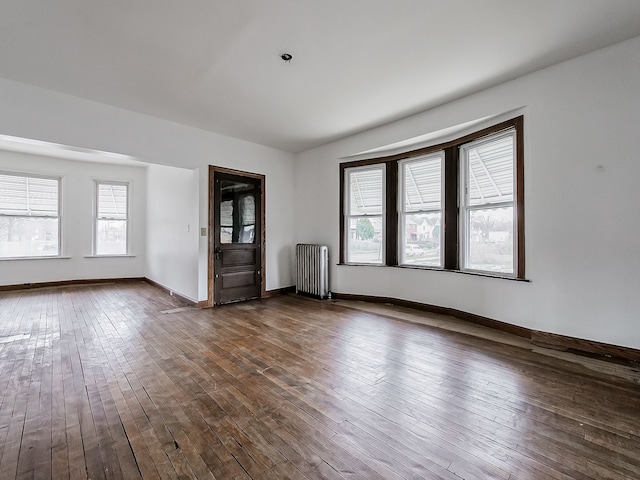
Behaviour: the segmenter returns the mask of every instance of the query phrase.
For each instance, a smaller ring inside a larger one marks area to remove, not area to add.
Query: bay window
[[[444,143],[382,158],[341,164],[341,262],[347,264],[370,264],[476,273],[507,278],[524,279],[524,210],[523,117],[518,117]]]

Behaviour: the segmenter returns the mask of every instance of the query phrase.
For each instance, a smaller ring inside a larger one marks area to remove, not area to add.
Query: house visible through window
[[[444,159],[444,152],[440,151],[422,158],[413,159],[401,162],[400,188],[402,192],[400,228],[402,240],[400,244],[400,264],[431,266],[436,267],[441,267],[442,217],[441,213],[442,199],[442,166]]]
[[[60,178],[35,176],[11,173],[1,173],[0,178],[0,258],[41,257],[60,255]]]
[[[129,187],[128,183],[105,182],[96,182],[96,206],[95,229],[95,255],[124,255],[128,253],[128,193]]]

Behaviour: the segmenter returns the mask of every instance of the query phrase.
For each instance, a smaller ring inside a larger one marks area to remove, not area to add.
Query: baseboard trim
[[[23,284],[5,285],[0,286],[0,292],[8,291],[25,290],[43,288],[62,287],[79,285],[102,284],[112,283],[135,282],[145,281],[145,277],[128,277],[126,278],[112,278],[90,279],[79,279],[58,281],[46,282],[36,282],[32,283],[28,282]]]
[[[580,354],[602,357],[606,359],[616,359],[635,362],[640,362],[640,350],[593,341],[533,330],[452,308],[433,305],[388,297],[384,297],[339,293],[333,292],[334,298],[347,300],[364,301],[374,303],[387,303],[398,306],[411,308],[422,311],[450,316],[528,339],[533,345]]]
[[[157,282],[146,277],[144,277],[144,281],[151,285],[180,300],[190,305],[194,306],[198,306],[199,302],[193,300],[165,286]]]
[[[576,353],[584,353],[611,358],[640,362],[640,350],[621,346],[556,334],[533,330],[531,340],[534,345],[565,351]]]
[[[267,290],[263,292],[260,298],[262,299],[266,299],[293,292],[295,292],[295,286],[289,286],[287,287],[279,288],[277,289]],[[208,300],[202,300],[194,303],[194,305],[198,308],[202,309],[215,307],[215,305],[210,305]],[[186,302],[191,300],[185,299]]]
[[[276,289],[268,290],[267,290],[263,293],[262,298],[270,298],[281,295],[295,292],[295,286],[287,286],[289,287],[284,287]]]
[[[375,303],[387,303],[398,306],[411,308],[432,313],[451,316],[477,324],[503,331],[522,337],[529,339],[532,331],[526,328],[509,324],[478,315],[452,308],[393,298],[352,294],[337,293],[333,293],[334,298],[347,300],[364,301]]]

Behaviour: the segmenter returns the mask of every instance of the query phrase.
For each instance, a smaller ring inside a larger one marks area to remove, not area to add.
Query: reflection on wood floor
[[[465,333],[427,325],[453,319],[376,305],[374,309],[347,302],[317,301],[291,295],[204,310],[187,307],[146,282],[133,282],[0,293],[0,478],[122,478],[281,479],[285,478],[412,479],[565,479],[640,479],[640,384],[602,368],[535,352],[521,340],[476,327]]]

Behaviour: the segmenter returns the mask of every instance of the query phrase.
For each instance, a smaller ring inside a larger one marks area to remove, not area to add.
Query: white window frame
[[[352,167],[348,167],[344,169],[344,196],[344,233],[345,263],[353,265],[386,265],[386,172],[386,165],[383,163]],[[375,218],[380,216],[382,228],[380,243],[381,243],[381,255],[380,262],[349,262],[349,246],[350,224],[351,219],[370,218]],[[382,170],[382,205],[380,214],[369,214],[351,215],[351,190],[350,173],[357,171],[363,171],[366,170]]]
[[[442,228],[444,221],[445,195],[444,180],[444,168],[445,154],[443,149],[432,153],[400,161],[399,163],[398,188],[398,213],[399,217],[398,224],[398,264],[401,266],[407,266],[425,268],[443,268],[443,247],[444,229]],[[439,241],[439,265],[423,265],[408,263],[404,263],[406,242],[405,236],[406,232],[406,217],[409,215],[430,214],[428,213],[440,213],[441,223],[441,231]],[[427,209],[408,212],[405,209],[405,190],[406,166],[412,163],[415,163],[429,159],[435,157],[440,157],[440,193],[441,197],[439,209]]]
[[[44,175],[16,172],[0,171],[0,174],[8,176],[12,176],[22,178],[35,178],[53,180],[57,182],[57,203],[58,201],[57,215],[45,215],[41,214],[27,215],[0,214],[1,217],[22,218],[55,218],[58,222],[58,249],[56,255],[41,255],[27,256],[5,257],[0,258],[0,260],[7,260],[23,258],[28,259],[51,258],[61,257],[63,252],[62,237],[62,177],[53,175]]]
[[[93,240],[93,256],[105,257],[116,256],[127,256],[131,255],[131,230],[130,226],[131,196],[131,181],[125,181],[99,180],[94,180],[94,187]],[[97,249],[98,235],[98,220],[116,220],[121,221],[124,219],[105,216],[101,217],[98,216],[99,206],[99,185],[106,185],[125,186],[127,194],[126,211],[126,217],[124,220],[126,223],[126,252],[121,254],[110,254],[98,253]]]
[[[459,213],[460,231],[460,270],[464,271],[517,279],[518,265],[518,228],[517,187],[517,131],[514,126],[503,131],[494,133],[459,147],[460,175],[460,209]],[[512,155],[513,161],[513,197],[511,201],[497,202],[488,202],[476,205],[469,205],[468,185],[469,179],[467,174],[468,168],[468,150],[475,148],[480,145],[493,142],[502,137],[511,136],[513,140],[513,151]],[[467,267],[467,262],[469,257],[470,213],[476,210],[495,209],[512,207],[513,216],[512,225],[513,248],[512,255],[512,272],[503,272],[475,269]]]

